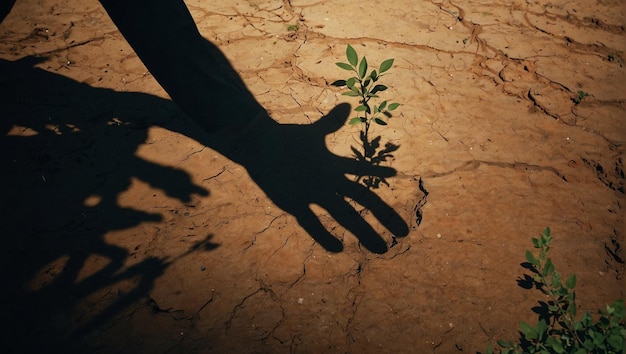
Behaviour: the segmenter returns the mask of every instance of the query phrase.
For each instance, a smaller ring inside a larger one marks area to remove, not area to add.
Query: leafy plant
[[[345,70],[353,72],[356,76],[352,76],[346,80],[337,80],[330,85],[341,87],[347,87],[348,90],[343,93],[343,95],[359,98],[359,105],[354,109],[357,113],[357,116],[350,119],[348,124],[355,125],[361,123],[365,124],[364,130],[367,134],[372,121],[380,125],[387,125],[386,120],[382,117],[391,118],[391,112],[399,107],[400,103],[389,103],[385,100],[376,105],[372,105],[369,101],[373,98],[379,98],[378,93],[389,89],[384,85],[376,82],[392,67],[395,59],[388,59],[382,62],[378,70],[374,69],[368,75],[367,73],[369,68],[367,60],[364,55],[360,61],[357,53],[353,47],[348,45],[346,51],[346,57],[349,63],[341,62],[337,62],[336,65]]]
[[[377,95],[389,88],[378,81],[393,67],[394,59],[388,59],[382,62],[377,70],[373,68],[368,75],[369,65],[365,56],[359,59],[358,54],[352,46],[348,45],[346,51],[347,62],[336,62],[337,66],[355,74],[347,79],[334,81],[331,85],[338,87],[346,87],[347,89],[342,95],[358,98],[359,105],[354,109],[358,114],[349,120],[350,125],[364,124],[360,135],[363,153],[352,147],[356,159],[374,165],[378,165],[394,155],[390,154],[400,146],[388,142],[379,152],[380,142],[380,136],[370,140],[369,133],[372,122],[381,125],[388,125],[387,120],[392,117],[392,112],[399,107],[401,103],[391,102],[384,100],[377,104],[370,100],[381,98]],[[378,188],[381,182],[388,185],[384,178],[376,176],[358,176],[357,180],[362,182],[369,188]]]
[[[598,311],[599,320],[595,321],[587,311],[577,320],[576,314],[577,310],[575,298],[576,275],[570,275],[563,284],[561,276],[556,270],[552,261],[548,256],[552,239],[549,228],[546,228],[540,238],[532,238],[533,246],[539,250],[537,257],[530,251],[526,251],[525,257],[528,262],[533,273],[532,279],[537,288],[551,299],[546,303],[540,302],[541,315],[537,324],[533,326],[525,322],[520,322],[520,342],[497,340],[498,345],[502,348],[501,353],[573,353],[577,354],[596,353],[623,353],[626,334],[624,326],[624,307],[623,300],[618,300]],[[493,353],[493,349],[490,344],[487,349],[487,354]]]
[[[573,100],[575,104],[577,104],[581,103],[583,99],[589,95],[587,92],[579,90],[576,97],[575,96]]]

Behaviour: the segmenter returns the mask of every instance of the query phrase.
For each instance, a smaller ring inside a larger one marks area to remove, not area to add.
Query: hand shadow
[[[254,98],[230,63],[218,48],[201,36],[183,0],[154,3],[148,0],[125,2],[110,0],[100,0],[114,22],[154,77],[189,117],[205,131],[213,132],[208,136],[196,128],[180,132],[180,127],[167,126],[211,147],[245,167],[252,178],[279,207],[296,217],[300,225],[318,242],[329,251],[337,252],[343,249],[342,243],[327,231],[309,207],[314,203],[325,209],[340,224],[355,235],[368,250],[382,254],[388,250],[386,243],[376,232],[349,204],[347,197],[367,208],[398,238],[408,235],[408,226],[397,213],[374,193],[358,183],[348,179],[345,174],[357,175],[361,173],[382,178],[395,176],[395,170],[335,155],[326,148],[324,140],[325,136],[339,129],[346,121],[350,108],[347,104],[338,105],[325,117],[310,125],[289,125],[276,123]]]
[[[329,251],[336,252],[342,251],[343,244],[325,228],[310,208],[311,203],[323,208],[342,226],[356,236],[364,247],[375,253],[385,253],[388,249],[387,244],[369,224],[362,218],[350,204],[354,201],[368,209],[395,237],[405,237],[408,233],[408,227],[399,214],[373,192],[355,180],[345,176],[363,174],[384,178],[394,176],[397,172],[390,167],[375,166],[366,162],[336,155],[329,151],[325,144],[325,137],[341,128],[344,124],[350,111],[349,104],[340,104],[315,123],[306,125],[278,124],[268,116],[260,116],[248,130],[212,137],[209,145],[245,167],[254,181],[277,206],[296,217],[300,225],[321,245]]]

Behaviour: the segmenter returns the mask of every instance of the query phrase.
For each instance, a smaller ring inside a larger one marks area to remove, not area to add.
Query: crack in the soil
[[[418,187],[421,192],[422,192],[423,196],[419,199],[415,205],[414,210],[416,219],[416,226],[420,226],[421,223],[423,218],[423,213],[422,208],[424,207],[427,202],[427,198],[429,194],[429,193],[424,186],[423,179],[420,177],[418,180]]]
[[[347,291],[346,298],[350,303],[348,306],[351,310],[344,327],[344,331],[346,335],[346,339],[348,339],[355,343],[356,340],[351,332],[350,328],[353,322],[356,317],[359,306],[364,296],[361,292],[357,291],[361,286],[361,279],[363,275],[364,264],[370,261],[366,258],[356,262],[356,268],[352,268],[346,275],[350,278],[352,277],[356,278],[356,284]],[[350,347],[350,342],[348,342],[348,347]]]
[[[234,307],[230,314],[229,319],[224,324],[224,331],[227,335],[231,327],[233,321],[237,315],[238,311],[243,308],[248,300],[260,293],[268,294],[273,302],[277,303],[281,310],[281,319],[276,322],[276,324],[263,335],[256,340],[268,345],[267,340],[271,337],[280,341],[274,334],[277,329],[285,322],[286,317],[285,310],[282,303],[271,288],[260,279],[256,279],[260,286],[254,291],[246,296],[236,305]]]
[[[198,150],[194,151],[193,151],[185,156],[186,157],[182,159],[182,161],[186,161],[193,155],[203,152],[205,150],[206,146],[204,146]]]
[[[215,294],[215,289],[211,289],[211,294],[210,298],[201,305],[196,311],[196,315],[197,315],[204,310],[203,309],[211,303],[213,302]]]
[[[226,166],[223,166],[221,170],[216,174],[212,176],[205,178],[202,180],[203,182],[206,181],[216,178],[225,172],[229,172],[229,173],[233,174],[232,172],[228,170]]]
[[[623,161],[621,157],[618,157],[614,163],[613,169],[608,171],[598,162],[581,157],[581,158],[585,165],[592,169],[596,175],[597,179],[610,189],[625,194],[624,184],[625,174],[624,172]]]
[[[224,326],[224,330],[227,334],[230,329],[232,323],[237,313],[244,305],[247,300],[259,293],[262,292],[266,291],[268,289],[262,289],[264,288],[260,287],[256,289],[256,290],[249,294],[244,297],[239,303],[235,305],[231,312],[227,321],[225,321]]]
[[[605,242],[604,247],[607,255],[607,259],[605,259],[605,263],[608,269],[614,271],[616,279],[621,280],[625,269],[624,262],[625,264],[624,251],[620,242],[621,240],[623,243],[623,237],[620,231],[614,228],[613,233],[609,238],[609,242]]]
[[[279,218],[285,215],[286,214],[280,214],[282,215],[275,216],[270,220],[267,226],[266,226],[261,230],[255,233],[254,232],[253,238],[250,244],[243,248],[243,252],[247,251],[250,248],[256,244],[257,237],[261,234],[262,234],[271,228],[272,224]]]
[[[460,166],[448,171],[430,174],[430,175],[425,176],[429,178],[435,178],[447,176],[458,172],[462,172],[474,170],[483,165],[520,170],[533,171],[546,171],[554,174],[567,183],[567,178],[555,168],[551,166],[544,166],[536,165],[520,162],[502,162],[492,161],[472,160],[466,162]]]

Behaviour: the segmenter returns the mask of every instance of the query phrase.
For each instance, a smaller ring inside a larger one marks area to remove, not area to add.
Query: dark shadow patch
[[[34,67],[41,59],[28,57],[14,62],[0,60],[0,182],[3,186],[0,207],[4,214],[0,229],[3,241],[1,267],[12,270],[3,274],[3,282],[8,290],[3,292],[0,310],[4,319],[10,318],[13,324],[4,332],[12,339],[7,352],[49,352],[76,345],[81,336],[95,329],[144,296],[152,289],[153,283],[174,260],[150,257],[128,268],[129,250],[106,242],[103,236],[111,231],[128,229],[145,222],[162,221],[162,215],[120,206],[117,201],[118,196],[129,188],[132,179],[138,179],[185,203],[191,202],[193,195],[208,196],[208,191],[192,183],[189,175],[183,170],[158,165],[135,156],[136,148],[145,142],[149,126],[157,125],[176,125],[182,114],[171,101],[140,93],[121,93],[106,89],[98,89]],[[115,295],[107,296],[106,304],[91,313],[76,313],[75,305],[79,301],[102,291],[107,288]],[[89,257],[102,258],[106,265],[91,275],[81,277],[80,273]],[[132,290],[116,292],[117,283],[130,280],[135,284]],[[193,250],[210,250],[218,246],[209,241],[210,235]],[[33,286],[33,279],[46,278]]]

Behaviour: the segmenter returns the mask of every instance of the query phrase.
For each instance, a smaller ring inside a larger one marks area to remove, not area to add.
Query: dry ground
[[[398,172],[375,192],[403,217],[411,230],[406,238],[394,238],[365,208],[353,205],[387,242],[390,250],[379,255],[368,251],[324,209],[313,207],[323,224],[342,240],[345,249],[335,254],[324,249],[300,227],[294,216],[275,206],[241,166],[169,126],[195,127],[171,102],[117,30],[97,1],[19,0],[0,27],[0,167],[3,248],[1,255],[5,286],[0,313],[9,324],[2,333],[9,352],[84,351],[107,353],[284,353],[473,353],[500,338],[516,339],[519,320],[534,321],[537,315],[530,310],[544,298],[538,290],[524,288],[524,252],[544,227],[551,226],[555,239],[552,257],[560,273],[578,275],[578,306],[588,312],[624,296],[624,153],[626,109],[626,4],[621,0],[576,1],[425,1],[397,0],[382,2],[328,0],[186,1],[203,35],[223,51],[257,98],[279,123],[311,124],[341,102],[355,103],[328,84],[346,75],[334,63],[343,59],[348,43],[372,63],[395,57],[384,96],[404,104],[386,127],[376,127],[373,134],[400,147],[386,164]],[[359,147],[358,127],[346,126],[326,137],[327,148],[335,155],[353,157],[352,146]]]

